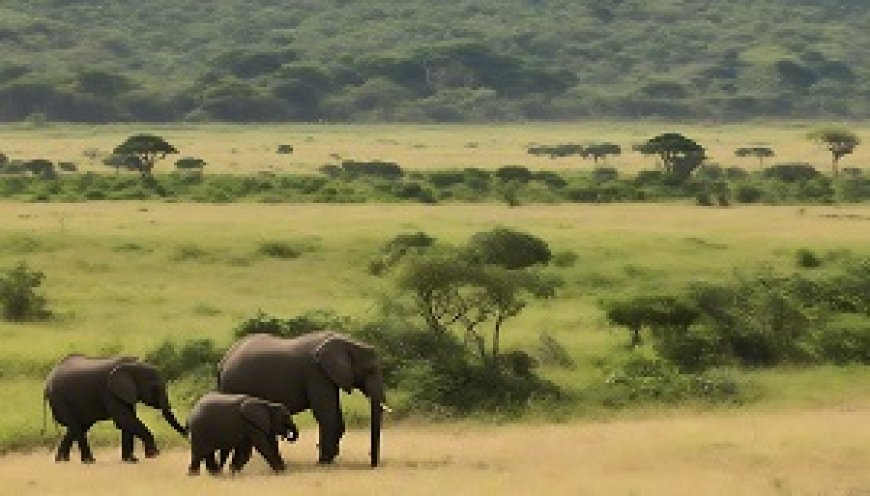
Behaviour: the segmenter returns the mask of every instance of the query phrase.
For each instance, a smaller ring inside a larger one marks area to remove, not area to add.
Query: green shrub
[[[481,263],[498,265],[508,269],[517,269],[529,267],[536,264],[546,264],[551,260],[552,254],[546,242],[536,236],[502,227],[498,227],[488,231],[478,232],[471,237],[467,246],[467,251],[472,259]]]
[[[821,356],[824,360],[839,364],[852,363],[870,364],[870,316],[862,314],[852,313],[850,314],[840,314],[825,326],[823,330],[819,332],[817,345]]]
[[[340,316],[330,309],[315,309],[298,316],[284,319],[269,315],[259,310],[254,316],[244,320],[234,329],[234,335],[237,339],[250,334],[261,333],[270,334],[283,337],[296,337],[311,332],[323,330],[345,331],[349,329],[351,322],[349,318]]]
[[[0,276],[0,305],[3,317],[6,320],[18,322],[34,320],[44,320],[50,317],[51,313],[47,308],[47,299],[37,291],[46,276],[40,271],[31,269],[25,262],[20,261],[13,268],[5,270]]]
[[[512,181],[522,183],[529,182],[533,177],[532,173],[524,166],[513,165],[511,166],[504,166],[497,169],[495,176],[500,180],[504,182],[508,182]]]
[[[551,366],[566,369],[575,369],[575,363],[566,349],[556,338],[546,332],[539,335],[539,341],[535,351],[535,355],[539,363],[545,366]]]
[[[225,351],[218,348],[211,339],[195,339],[186,341],[179,345],[172,341],[166,340],[145,355],[145,361],[159,368],[167,380],[174,380],[193,372],[202,372],[212,377],[216,376],[217,366]]]
[[[788,163],[784,164],[778,164],[765,169],[761,172],[763,177],[775,179],[786,182],[798,182],[813,179],[822,175],[812,165],[805,163]]]
[[[267,241],[259,244],[257,251],[258,254],[270,257],[282,259],[291,259],[298,258],[303,252],[297,247],[288,242],[282,241]]]
[[[809,249],[805,248],[802,248],[796,251],[796,262],[799,267],[804,268],[817,268],[821,266],[823,262],[821,258],[816,253]]]

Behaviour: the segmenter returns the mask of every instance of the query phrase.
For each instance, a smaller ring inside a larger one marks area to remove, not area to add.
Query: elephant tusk
[[[387,413],[392,413],[393,411],[389,406],[384,403],[381,403],[380,406],[382,410],[383,411]]]

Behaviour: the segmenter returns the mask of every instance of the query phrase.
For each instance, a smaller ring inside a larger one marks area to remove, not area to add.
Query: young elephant
[[[45,398],[56,421],[68,429],[59,445],[55,459],[59,462],[68,461],[73,442],[78,442],[82,463],[94,463],[94,458],[86,437],[88,431],[96,422],[111,419],[121,432],[121,447],[122,461],[137,462],[134,453],[134,437],[138,437],[143,443],[146,458],[156,456],[159,452],[152,434],[136,415],[135,406],[140,402],[160,410],[168,423],[183,436],[187,432],[174,417],[168,398],[166,383],[157,369],[153,366],[129,357],[93,358],[77,355],[70,355],[59,362],[49,374],[45,387]]]
[[[294,442],[298,439],[298,430],[289,411],[282,405],[244,395],[236,395],[211,392],[201,398],[192,410],[187,423],[190,435],[191,457],[189,471],[190,475],[198,475],[201,462],[205,461],[207,470],[213,474],[219,473],[231,450],[234,454],[229,467],[233,473],[240,471],[248,461],[253,447],[263,456],[275,472],[283,471],[286,467],[278,448],[278,437],[282,435],[287,441]],[[215,460],[215,451],[220,451],[220,461]]]

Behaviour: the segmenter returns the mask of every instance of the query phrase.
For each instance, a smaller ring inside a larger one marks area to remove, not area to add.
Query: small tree
[[[675,326],[686,327],[696,319],[697,313],[694,309],[672,297],[664,296],[639,296],[633,298],[609,302],[606,306],[606,314],[609,321],[614,324],[627,327],[631,333],[631,346],[636,347],[642,344],[641,331],[643,327],[653,328],[665,326]]]
[[[757,146],[755,147],[742,147],[735,149],[734,154],[738,157],[756,157],[759,161],[759,166],[763,167],[764,158],[767,158],[775,156],[774,150],[768,147]]]
[[[178,150],[162,138],[158,136],[145,134],[140,134],[129,137],[120,145],[113,150],[113,154],[124,156],[134,157],[138,160],[135,163],[143,176],[150,176],[157,160],[162,159],[168,154],[177,154]]]
[[[642,144],[635,147],[636,150],[645,155],[654,155],[658,156],[666,173],[682,181],[688,178],[695,169],[700,166],[706,157],[704,148],[694,141],[678,133],[664,133],[653,138]]]
[[[546,264],[552,259],[552,254],[546,242],[534,235],[501,227],[497,227],[491,230],[475,233],[469,240],[467,250],[472,260],[485,264],[498,265],[507,269],[520,269],[529,267],[536,264]]]
[[[207,164],[204,159],[193,157],[183,157],[185,158],[178,159],[175,163],[175,167],[179,170],[191,171],[195,171],[201,173],[203,169]]]
[[[811,139],[822,145],[832,153],[832,171],[834,176],[839,175],[838,165],[841,158],[852,153],[861,142],[860,138],[852,132],[845,129],[833,128],[829,128],[812,132],[807,136]]]
[[[606,163],[608,155],[617,156],[621,154],[622,150],[620,146],[612,143],[601,143],[587,146],[584,150],[583,153],[584,158],[593,158],[593,161],[597,164],[600,158]]]
[[[46,308],[46,298],[35,291],[43,282],[45,276],[42,272],[30,269],[24,261],[17,263],[13,268],[5,271],[0,277],[0,304],[4,320],[20,322],[30,320],[39,320],[47,318],[51,314]]]

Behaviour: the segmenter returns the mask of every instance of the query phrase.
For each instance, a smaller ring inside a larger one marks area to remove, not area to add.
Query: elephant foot
[[[56,455],[55,460],[55,462],[61,463],[70,461],[70,459],[69,455]]]
[[[145,448],[144,453],[146,458],[153,458],[159,455],[160,451],[157,447],[152,447],[148,448]]]
[[[322,457],[318,460],[318,464],[323,465],[329,465],[334,463],[334,457],[324,458],[326,457]]]
[[[132,455],[130,455],[122,457],[122,461],[126,463],[129,463],[134,464],[139,462],[139,460],[136,456]]]
[[[188,469],[187,475],[190,476],[198,476],[200,473],[201,472],[197,469]]]
[[[95,458],[91,456],[92,457],[85,457],[81,459],[81,462],[84,464],[92,464],[96,462]]]

